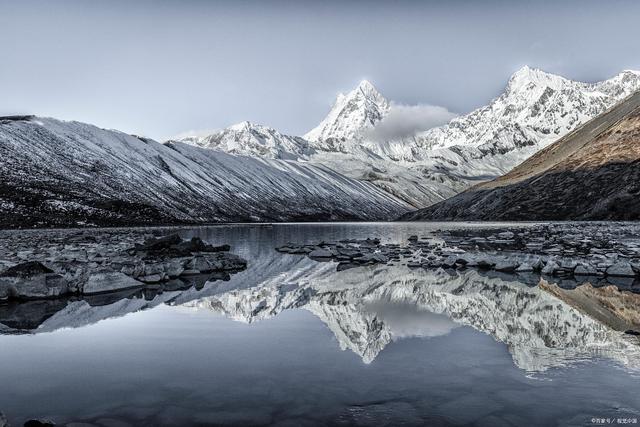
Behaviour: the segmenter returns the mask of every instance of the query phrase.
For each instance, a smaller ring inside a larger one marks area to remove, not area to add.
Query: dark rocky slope
[[[640,92],[632,95],[619,104],[530,158],[505,175],[492,181],[478,185],[452,198],[427,208],[404,215],[402,220],[636,220],[640,219]]]

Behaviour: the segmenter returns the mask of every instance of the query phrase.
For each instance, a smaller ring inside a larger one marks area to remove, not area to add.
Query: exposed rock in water
[[[8,269],[0,275],[0,300],[9,298],[24,299],[50,298],[64,295],[69,292],[69,288],[68,284],[64,278],[39,262],[27,262],[19,264]]]
[[[0,276],[0,300],[15,299],[35,299],[52,298],[75,294],[90,295],[166,283],[172,280],[187,276],[203,276],[218,272],[226,274],[246,268],[246,261],[238,256],[229,252],[229,245],[212,246],[197,237],[184,241],[176,234],[156,238],[148,235],[143,244],[135,243],[141,237],[139,232],[128,230],[92,235],[83,233],[60,231],[42,232],[53,234],[48,239],[44,238],[41,245],[34,244],[26,250],[23,242],[8,241],[6,245],[18,250],[5,253],[0,249],[0,256],[12,256],[17,260],[28,260],[13,266],[14,259],[3,261],[1,265],[10,265]],[[186,282],[194,282],[190,277]],[[184,287],[184,283],[177,286]]]
[[[39,262],[35,261],[30,261],[28,262],[22,263],[9,268],[0,274],[0,277],[26,278],[30,278],[36,276],[51,273],[53,273],[53,271]]]
[[[606,273],[611,276],[626,277],[635,277],[636,274],[631,266],[628,262],[619,262],[606,269]]]
[[[110,271],[106,271],[102,272],[97,272],[90,275],[81,292],[86,295],[138,287],[142,285],[139,281],[132,278],[120,272]]]

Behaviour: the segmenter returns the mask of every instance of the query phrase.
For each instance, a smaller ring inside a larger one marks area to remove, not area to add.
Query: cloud
[[[392,103],[389,113],[371,129],[364,133],[366,138],[380,142],[398,139],[405,137],[411,136],[421,131],[445,124],[457,115],[443,107],[428,105],[415,105],[411,106]]]

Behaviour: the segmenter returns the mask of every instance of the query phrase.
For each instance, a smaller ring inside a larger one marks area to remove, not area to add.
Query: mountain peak
[[[365,93],[376,92],[374,93],[379,93],[375,86],[369,81],[365,79],[358,84],[357,89]]]
[[[359,135],[362,131],[371,127],[385,116],[390,108],[389,101],[367,80],[362,80],[355,89],[346,94],[339,94],[332,108],[327,116],[320,124],[305,135],[306,139],[313,141],[323,141],[331,139],[349,140]]]
[[[510,91],[518,91],[526,88],[532,85],[540,87],[549,87],[556,88],[567,80],[562,77],[542,70],[538,68],[533,68],[525,65],[513,74],[508,81],[507,89]]]
[[[251,122],[247,121],[243,121],[232,125],[227,128],[228,130],[237,131],[241,131],[248,130],[254,126]]]

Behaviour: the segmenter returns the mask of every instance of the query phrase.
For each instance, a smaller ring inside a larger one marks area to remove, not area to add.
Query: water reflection
[[[593,357],[607,357],[633,370],[640,365],[638,338],[623,333],[587,314],[586,309],[537,286],[531,287],[517,281],[483,275],[475,271],[414,270],[403,266],[369,266],[338,272],[333,263],[317,263],[303,257],[278,254],[270,263],[240,274],[227,282],[209,282],[201,289],[166,292],[147,298],[138,292],[122,296],[114,301],[86,300],[36,302],[4,307],[0,314],[4,333],[32,332],[39,333],[70,327],[79,327],[105,319],[165,304],[215,312],[237,321],[253,323],[276,316],[288,309],[306,309],[320,319],[335,336],[341,349],[354,352],[367,364],[372,362],[391,341],[411,337],[433,337],[447,334],[457,326],[469,326],[507,345],[516,366],[527,371],[543,371]]]
[[[583,425],[596,416],[637,417],[638,338],[623,333],[640,305],[630,301],[619,305],[620,295],[610,289],[598,295],[590,289],[564,290],[534,286],[538,279],[525,280],[513,275],[483,275],[471,270],[457,272],[413,270],[401,265],[360,267],[337,273],[335,263],[319,263],[302,256],[277,253],[274,248],[289,241],[304,242],[350,238],[380,237],[383,241],[402,243],[410,236],[453,224],[334,224],[312,225],[200,228],[182,231],[183,237],[198,235],[214,243],[230,243],[234,251],[250,261],[247,269],[229,278],[171,291],[136,290],[81,299],[64,299],[0,305],[0,333],[25,336],[0,336],[0,382],[11,385],[0,390],[0,407],[16,426],[29,417],[50,416],[62,422],[80,421],[100,425],[104,417],[135,425],[250,424],[331,425],[400,425],[505,425]],[[610,314],[610,307],[624,307],[625,319]]]

